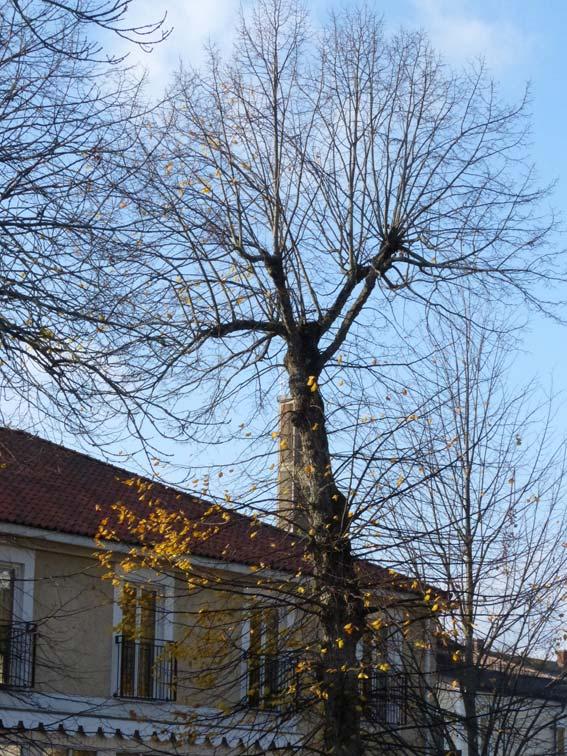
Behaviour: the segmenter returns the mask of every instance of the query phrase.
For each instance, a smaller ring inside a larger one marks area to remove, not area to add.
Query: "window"
[[[0,564],[0,686],[25,688],[33,686],[34,659],[35,655],[35,624],[21,620],[23,609],[21,570],[19,565]]]
[[[407,719],[407,678],[403,671],[403,658],[402,654],[403,636],[397,627],[385,627],[377,634],[366,634],[359,643],[358,656],[362,671],[361,694],[367,719],[394,725],[405,724]]]
[[[247,691],[249,705],[254,707],[269,705],[277,691],[278,676],[277,671],[278,635],[278,621],[277,610],[273,608],[268,608],[252,612],[249,624],[249,639],[248,658]]]
[[[173,643],[160,637],[164,630],[165,616],[163,597],[158,591],[157,587],[140,583],[128,583],[123,586],[119,602],[121,618],[120,624],[121,634],[115,638],[118,649],[118,677],[117,694],[122,697],[161,700],[173,700],[175,696],[176,661],[173,652]]]
[[[246,681],[246,690],[248,705],[257,708],[279,709],[291,703],[291,699],[297,691],[296,655],[292,651],[281,648],[281,628],[277,609],[272,606],[252,611],[249,620]]]
[[[14,569],[4,567],[0,569],[0,684],[5,685],[9,683],[10,675],[10,651],[12,630],[14,603],[14,582],[15,574]]]
[[[122,594],[122,625],[123,651],[121,671],[121,690],[123,696],[149,698],[151,693],[156,633],[157,607],[157,596],[155,590],[147,587],[131,585],[125,585]]]

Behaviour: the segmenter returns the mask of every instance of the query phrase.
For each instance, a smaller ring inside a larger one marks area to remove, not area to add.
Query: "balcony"
[[[298,654],[292,651],[275,654],[247,654],[246,658],[247,666],[247,705],[254,708],[270,709],[279,711],[295,707],[297,703],[299,687],[299,674],[297,670]]]
[[[395,726],[407,724],[408,690],[407,676],[394,670],[383,672],[373,669],[369,671],[369,677],[364,682],[361,693],[364,699],[364,711],[366,719],[371,722]]]
[[[174,644],[169,641],[149,639],[132,639],[120,635],[115,637],[117,652],[117,674],[116,697],[160,701],[174,701],[176,697],[177,661],[174,651]]]
[[[0,687],[9,688],[31,688],[34,684],[36,629],[36,625],[28,622],[13,622],[8,624],[0,624]]]

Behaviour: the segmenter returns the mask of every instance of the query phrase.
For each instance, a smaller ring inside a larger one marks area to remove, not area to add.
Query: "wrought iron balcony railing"
[[[249,653],[245,656],[247,667],[247,706],[281,711],[296,708],[307,693],[301,686],[307,682],[300,671],[301,666],[298,652],[288,651],[275,654],[255,654]],[[369,722],[391,726],[399,726],[407,723],[408,715],[408,677],[402,672],[391,669],[385,672],[370,667],[367,678],[361,680],[360,692],[365,718]]]
[[[361,693],[364,699],[364,710],[367,720],[392,726],[407,724],[408,692],[408,683],[407,676],[400,671],[392,670],[384,672],[373,669],[369,671],[368,678],[364,680]]]
[[[0,623],[0,687],[19,688],[29,688],[34,686],[35,658],[36,632],[36,624],[28,622]]]
[[[130,639],[123,635],[115,636],[117,651],[117,677],[116,696],[120,697],[162,701],[172,701],[176,700],[177,674],[177,660],[174,651],[174,644],[169,641],[150,639]]]

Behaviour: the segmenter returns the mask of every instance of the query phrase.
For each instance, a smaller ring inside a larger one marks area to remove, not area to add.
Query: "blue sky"
[[[567,98],[564,91],[566,73],[567,3],[563,0],[413,0],[382,0],[374,3],[378,13],[382,13],[387,26],[395,29],[400,25],[423,28],[428,32],[436,49],[451,63],[458,66],[477,56],[485,59],[494,78],[500,83],[505,94],[510,97],[520,96],[526,83],[531,83],[534,130],[533,154],[543,181],[558,179],[559,183],[553,202],[558,209],[567,208],[567,152],[564,147],[567,118]],[[140,62],[148,69],[152,88],[159,91],[182,59],[197,65],[202,57],[202,47],[209,37],[226,50],[230,45],[231,35],[240,0],[139,0],[132,4],[135,20],[150,20],[167,10],[169,25],[174,27],[170,38],[148,55],[138,54],[132,59]],[[323,18],[329,9],[349,5],[351,0],[304,0],[315,18]]]
[[[566,0],[475,0],[385,0],[375,3],[376,11],[383,14],[386,25],[394,30],[401,25],[423,28],[428,32],[434,45],[449,63],[458,66],[473,58],[484,58],[494,79],[498,81],[505,97],[517,99],[528,81],[531,85],[533,122],[533,155],[542,183],[558,180],[551,204],[567,218],[567,151],[564,146],[567,120],[567,100],[565,96],[567,9]],[[148,68],[151,89],[159,93],[182,59],[197,66],[202,58],[202,45],[211,37],[221,49],[228,49],[240,0],[139,0],[131,5],[135,20],[155,20],[157,14],[168,11],[168,24],[174,27],[170,38],[148,55],[135,53],[131,60]],[[567,328],[540,317],[530,316],[530,327],[525,331],[523,347],[510,380],[514,385],[534,377],[538,378],[543,388],[561,392],[567,390]],[[334,4],[326,0],[305,0],[317,22],[331,7],[349,6],[349,0]],[[558,431],[567,425],[567,403],[558,413]],[[555,241],[559,249],[567,244],[567,237],[557,233]]]

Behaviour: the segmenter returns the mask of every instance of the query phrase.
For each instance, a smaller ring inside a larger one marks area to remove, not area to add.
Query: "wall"
[[[91,555],[39,549],[36,553],[36,565],[34,595],[34,618],[38,625],[36,668],[36,686],[39,691],[106,697],[111,694],[112,618],[113,588],[109,581],[102,580],[102,571]]]

